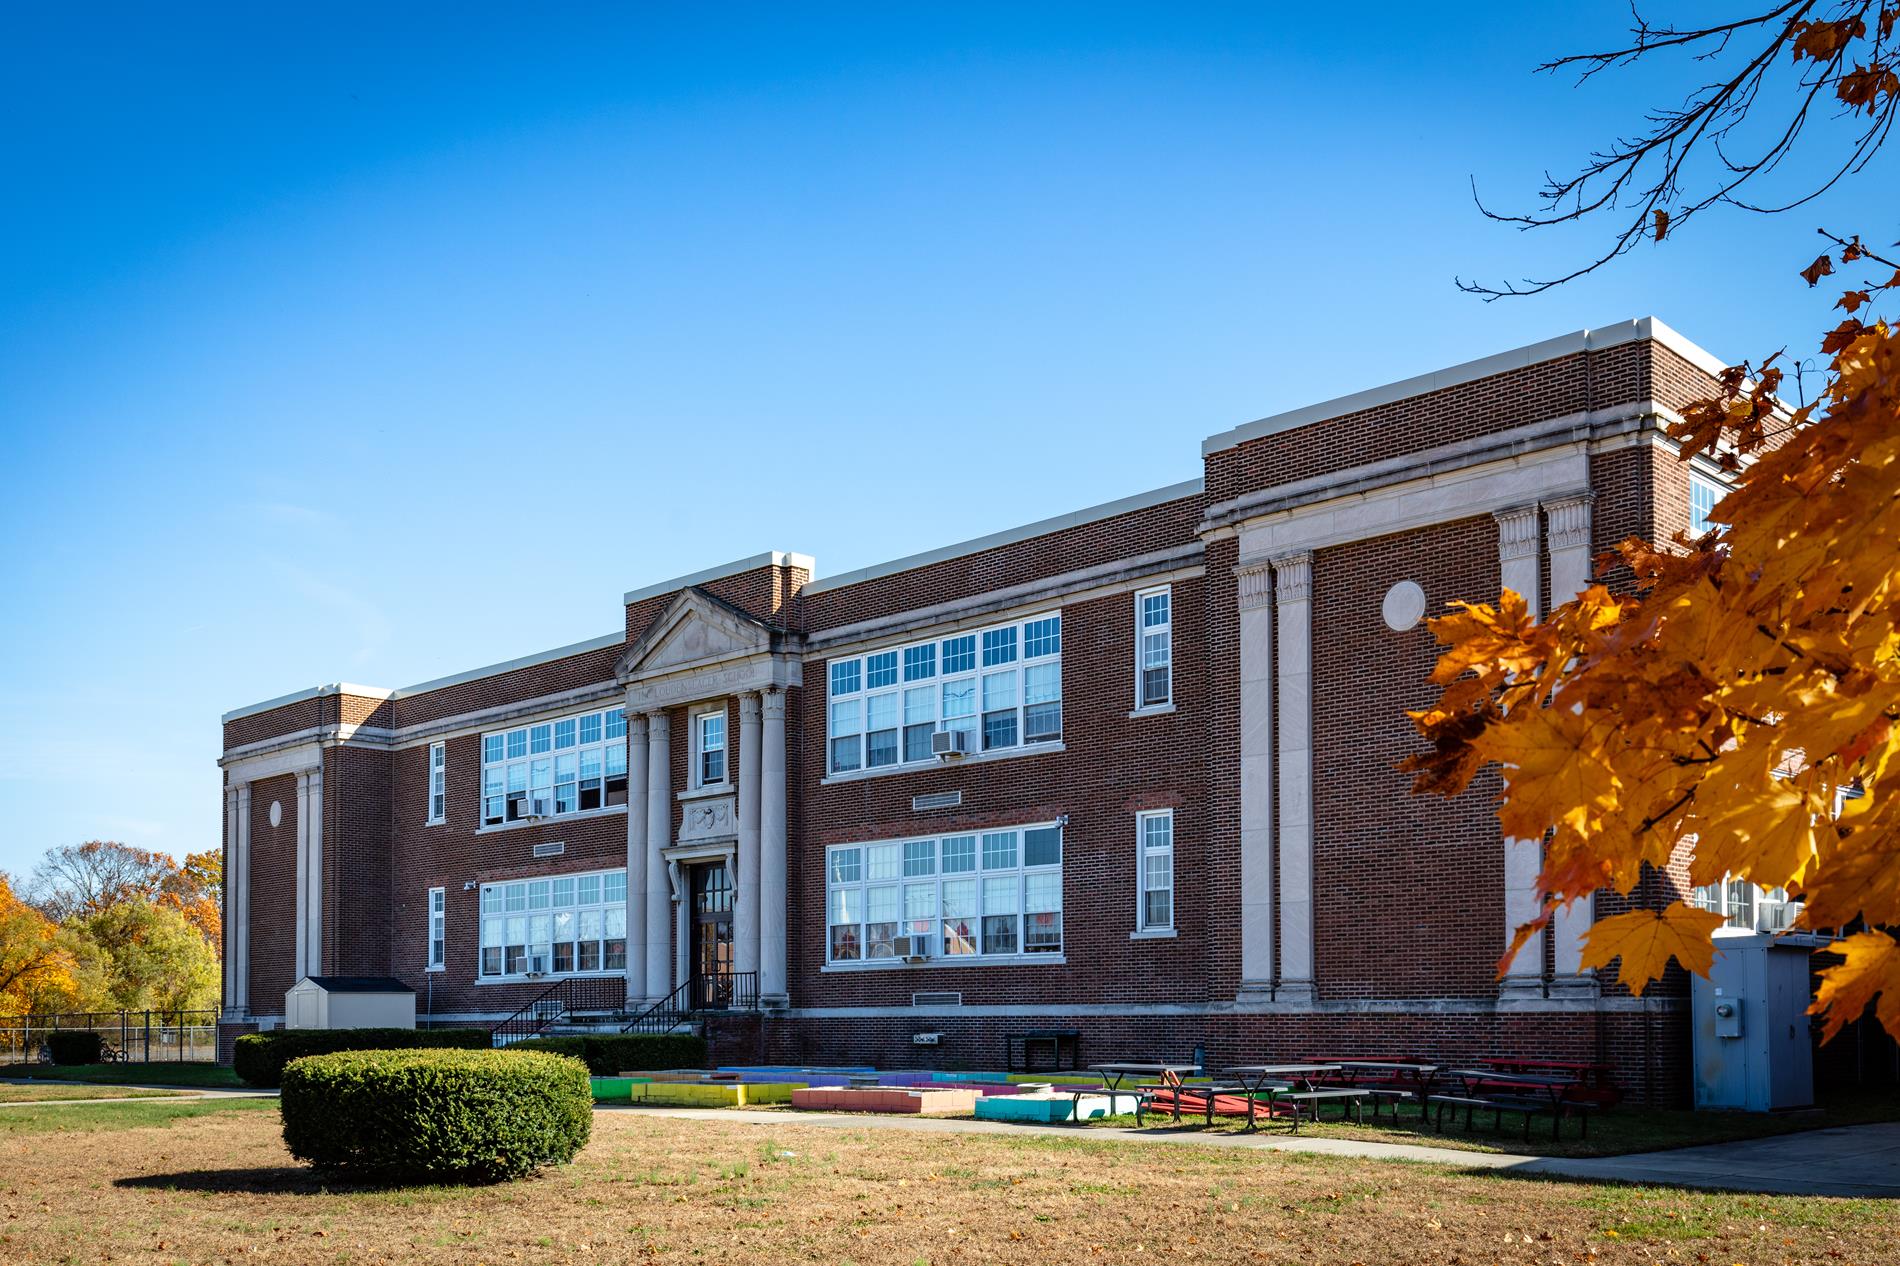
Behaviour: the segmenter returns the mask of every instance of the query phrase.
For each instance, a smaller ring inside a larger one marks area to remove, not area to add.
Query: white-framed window
[[[1047,823],[934,837],[831,846],[826,854],[827,962],[841,964],[921,958],[936,963],[972,963],[1062,952],[1062,825]]]
[[[1691,471],[1690,478],[1690,516],[1689,537],[1698,538],[1715,526],[1708,517],[1716,503],[1720,501],[1727,491],[1722,484],[1714,479]]]
[[[1172,702],[1172,622],[1171,586],[1162,586],[1141,591],[1135,595],[1137,645],[1136,708],[1164,707]]]
[[[480,896],[480,975],[486,979],[532,974],[565,974],[624,971],[626,966],[626,871],[622,869],[482,885]]]
[[[1795,911],[1786,890],[1762,888],[1744,879],[1727,876],[1719,883],[1696,886],[1692,903],[1703,909],[1722,915],[1726,926],[1762,931],[1780,931],[1790,927]]]
[[[533,817],[559,816],[625,804],[627,795],[627,758],[625,709],[617,707],[482,735],[482,825],[497,826]]]
[[[442,824],[446,817],[446,742],[434,742],[429,747],[429,798],[427,824]]]
[[[445,969],[446,947],[446,920],[445,889],[440,887],[428,889],[428,953],[427,970],[438,971]]]
[[[723,706],[718,709],[695,714],[692,719],[693,757],[693,786],[700,787],[723,785],[727,780],[727,713]]]
[[[1174,925],[1174,879],[1173,810],[1165,809],[1138,813],[1136,818],[1137,834],[1139,891],[1138,931],[1170,931]]]
[[[932,736],[939,730],[966,732],[969,752],[1003,750],[1059,740],[1062,735],[1061,620],[1057,612],[829,662],[828,669],[827,772],[833,774],[931,761]]]

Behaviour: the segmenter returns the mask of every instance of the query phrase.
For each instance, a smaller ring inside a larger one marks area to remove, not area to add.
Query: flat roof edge
[[[387,699],[397,695],[397,691],[386,688],[339,682],[312,687],[228,711],[221,716],[221,723],[226,723],[307,700],[339,694],[378,699]]]
[[[1204,489],[1204,480],[1199,477],[1173,484],[961,542],[808,582],[801,591],[805,594],[822,592],[887,576],[1077,526],[1200,494]]]
[[[1583,329],[1459,364],[1258,419],[1206,438],[1202,445],[1203,457],[1249,441],[1326,420],[1583,351],[1599,350],[1635,341],[1653,340],[1671,349],[1707,373],[1718,374],[1727,364],[1655,317],[1642,317],[1597,328]]]
[[[796,567],[811,571],[816,563],[811,556],[792,552],[771,550],[746,558],[707,568],[700,571],[630,590],[623,595],[623,605],[765,566],[785,566]]]

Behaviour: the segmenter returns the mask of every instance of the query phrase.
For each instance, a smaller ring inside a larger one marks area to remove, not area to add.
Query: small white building
[[[415,1028],[415,990],[391,977],[305,976],[286,992],[286,1027],[292,1029]]]

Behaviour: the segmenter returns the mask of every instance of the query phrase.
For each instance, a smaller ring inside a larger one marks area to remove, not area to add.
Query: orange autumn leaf
[[[1677,902],[1660,911],[1639,909],[1606,918],[1594,924],[1584,936],[1582,963],[1587,968],[1606,968],[1613,959],[1621,959],[1619,978],[1639,997],[1651,982],[1661,977],[1672,958],[1698,974],[1707,974],[1713,960],[1712,931],[1724,923],[1723,915]]]
[[[1833,947],[1844,961],[1821,972],[1821,985],[1810,1012],[1825,1015],[1824,1040],[1831,1039],[1844,1025],[1856,1019],[1877,999],[1876,1018],[1890,1032],[1900,1032],[1900,943],[1884,932],[1863,931],[1852,935]]]

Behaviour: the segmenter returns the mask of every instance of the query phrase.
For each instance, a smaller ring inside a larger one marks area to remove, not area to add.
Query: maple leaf
[[[1829,1040],[1848,1023],[1856,1019],[1878,998],[1875,1015],[1888,1032],[1900,1032],[1900,943],[1882,931],[1860,931],[1831,947],[1844,961],[1820,972],[1821,985],[1809,1012],[1825,1016],[1823,1040]]]
[[[1807,282],[1810,287],[1816,286],[1821,277],[1831,275],[1834,270],[1832,258],[1825,253],[1816,258],[1809,266],[1801,270],[1800,274]]]
[[[1640,997],[1650,982],[1660,979],[1669,961],[1674,958],[1690,971],[1706,975],[1713,961],[1712,931],[1725,923],[1722,915],[1677,901],[1660,911],[1636,909],[1596,922],[1585,935],[1581,963],[1586,968],[1606,968],[1613,959],[1622,959],[1618,978]]]

